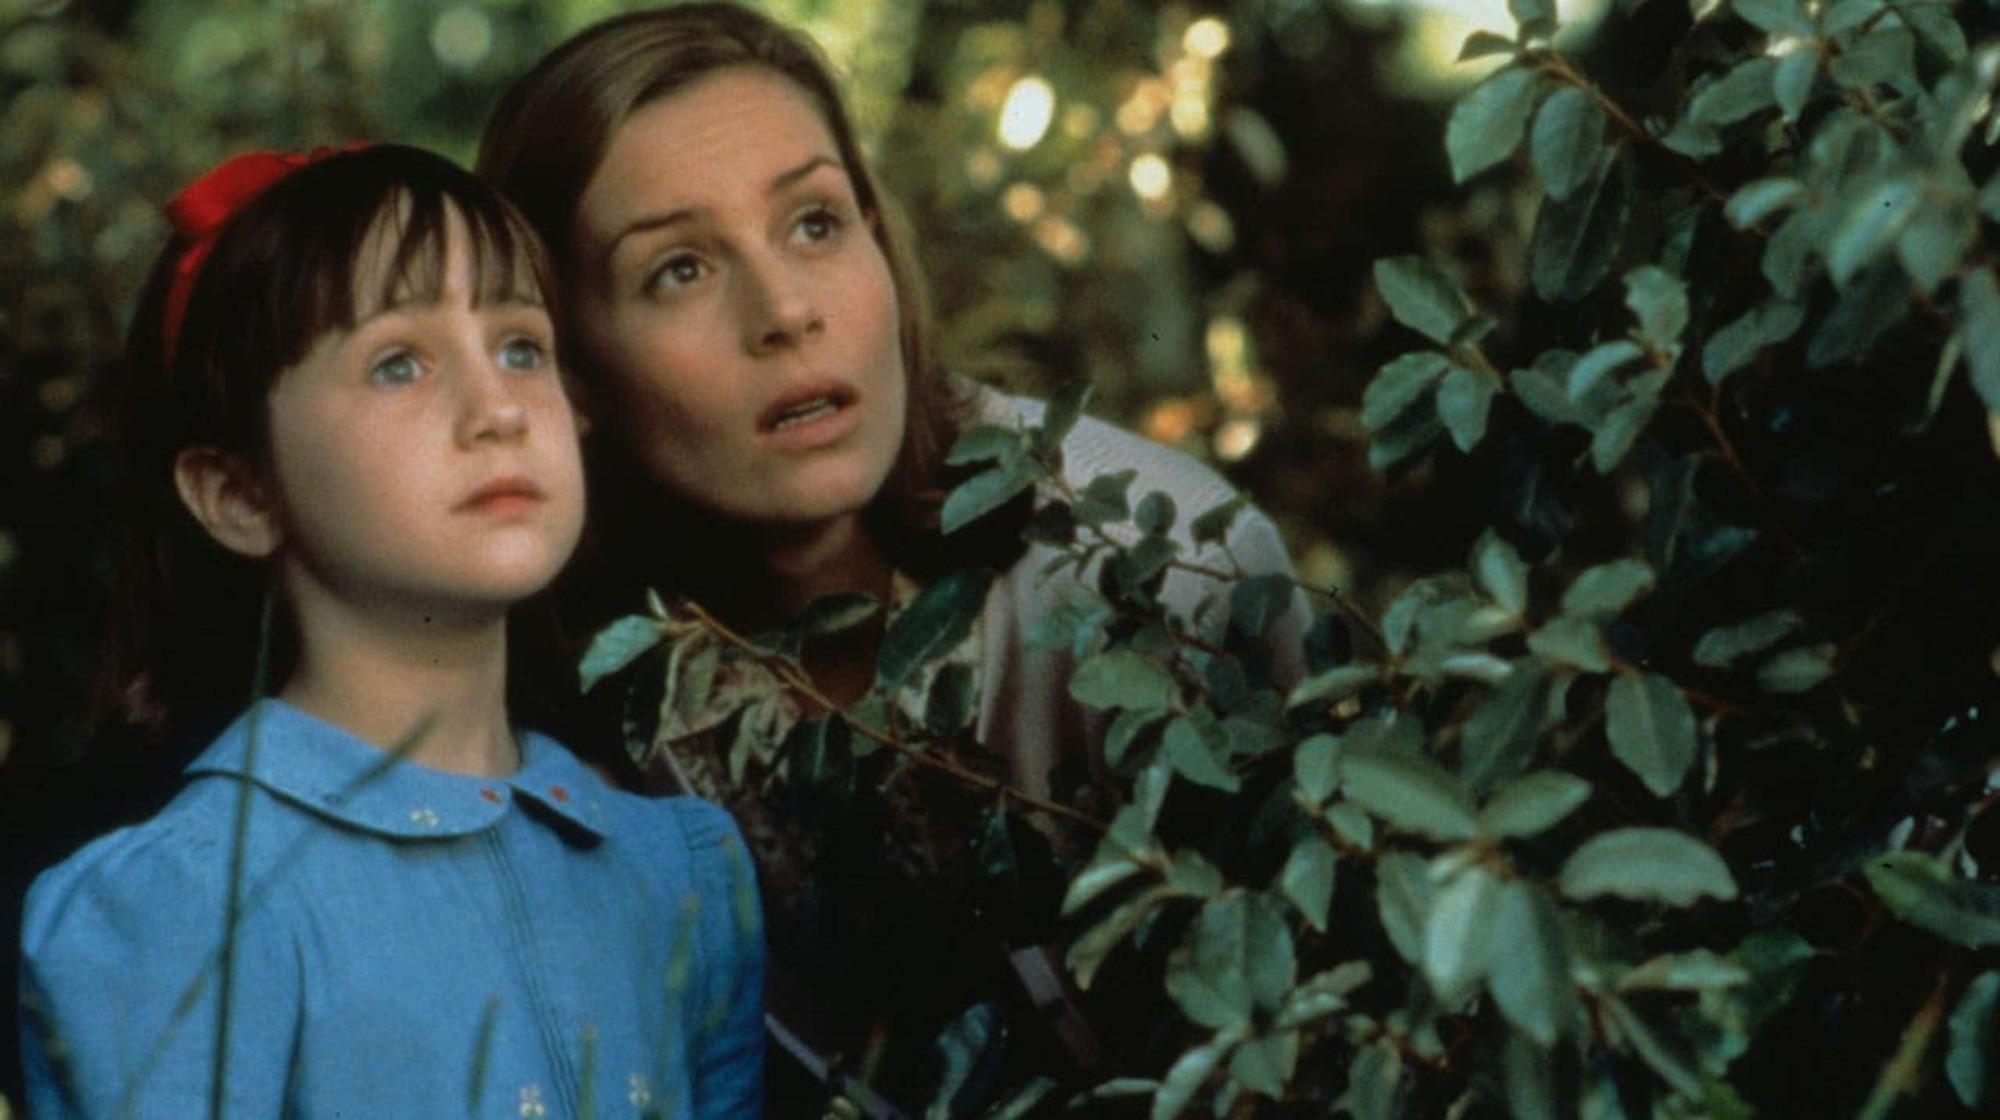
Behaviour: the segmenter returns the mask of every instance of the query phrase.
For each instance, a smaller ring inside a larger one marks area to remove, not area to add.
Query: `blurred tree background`
[[[765,9],[808,28],[851,77],[851,97],[884,173],[916,221],[952,368],[1033,392],[1088,374],[1111,417],[1223,466],[1281,520],[1310,580],[1366,588],[1428,561],[1427,540],[1459,547],[1442,526],[1418,538],[1383,503],[1353,406],[1382,355],[1368,343],[1385,317],[1366,275],[1375,257],[1419,249],[1505,260],[1506,198],[1475,194],[1457,206],[1436,140],[1450,95],[1472,77],[1448,66],[1466,17],[1363,0],[1243,0],[1232,5],[1087,0],[766,0]],[[109,480],[92,392],[115,366],[129,305],[165,234],[159,204],[214,161],[248,147],[301,148],[363,136],[430,145],[468,163],[488,110],[506,83],[566,34],[629,5],[607,0],[220,0],[5,0],[0,6],[0,487],[0,765],[65,763],[81,753],[109,564],[100,510]]]

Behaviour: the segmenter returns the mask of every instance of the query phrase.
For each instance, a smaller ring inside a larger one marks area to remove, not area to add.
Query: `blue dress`
[[[509,778],[480,778],[412,765],[279,701],[266,701],[237,721],[189,767],[190,782],[155,819],[101,838],[37,880],[24,911],[22,1016],[29,1113],[37,1117],[205,1117],[218,1070],[229,1117],[751,1118],[761,1112],[763,940],[753,875],[737,828],[722,809],[692,798],[648,799],[614,790],[550,738],[524,734],[522,767]],[[228,970],[226,1036],[218,1026],[234,838],[246,787],[238,914]]]

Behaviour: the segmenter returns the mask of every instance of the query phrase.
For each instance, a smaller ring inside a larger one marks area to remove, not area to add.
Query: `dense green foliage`
[[[1532,194],[1524,290],[1482,309],[1438,262],[1383,259],[1374,274],[1391,315],[1428,344],[1383,365],[1361,404],[1377,468],[1478,474],[1486,526],[1466,539],[1464,565],[1413,581],[1376,617],[1326,595],[1307,645],[1312,675],[1280,697],[1259,644],[1290,585],[1265,577],[1225,584],[1228,609],[1181,620],[1159,607],[1159,579],[1187,557],[1168,529],[1189,516],[1195,540],[1215,540],[1234,510],[1182,511],[1113,474],[1077,492],[1060,485],[1058,443],[1083,394],[1062,396],[1041,429],[969,431],[953,457],[982,467],[947,503],[949,529],[1039,484],[1045,505],[1031,532],[1067,552],[1100,589],[1039,625],[1035,639],[1080,651],[1072,697],[1114,716],[1102,752],[1124,794],[1087,863],[1068,869],[1069,969],[1085,990],[1117,970],[1122,1021],[1163,1023],[1104,1084],[1065,1104],[1087,1114],[1134,1097],[1153,1115],[1551,1116],[1974,1115],[1993,1108],[2000,886],[1991,881],[1995,612],[1981,591],[1994,562],[2000,294],[1986,240],[2000,209],[1992,152],[2000,47],[1972,48],[1951,7],[1929,2],[1755,0],[1653,16],[1655,83],[1625,104],[1552,46],[1553,7],[1515,0],[1519,37],[1475,36],[1466,52],[1506,61],[1456,105],[1442,140],[1460,182],[1506,167]],[[950,768],[967,706],[940,674],[918,727],[879,701],[772,749],[790,778],[831,803],[853,795],[851,743]],[[793,638],[723,641],[712,621],[662,606],[599,647],[595,673],[664,638],[675,655],[788,659]],[[963,1077],[986,1038],[962,1024],[940,1041],[949,1059],[933,1115],[1016,1115],[1064,1108],[1045,1081],[975,1093]],[[889,629],[877,701],[980,600],[983,582],[945,580]],[[978,852],[988,875],[1018,876],[1003,814],[1035,808],[1003,794]]]

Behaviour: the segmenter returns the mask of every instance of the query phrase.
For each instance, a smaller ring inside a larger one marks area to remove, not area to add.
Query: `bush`
[[[1066,395],[1043,430],[969,432],[955,458],[984,467],[953,495],[946,520],[962,521],[1039,483],[1038,533],[1101,573],[1102,595],[1039,629],[1084,651],[1071,694],[1111,719],[1104,753],[1121,791],[1088,861],[1067,870],[1068,964],[1082,989],[1117,971],[1121,1020],[1160,1022],[1119,1077],[1067,1103],[1086,1113],[1150,1098],[1150,1115],[1554,1116],[1947,1115],[1994,1108],[2000,929],[1991,721],[2000,619],[1984,585],[2000,556],[1992,526],[2000,427],[2000,292],[1986,238],[2000,216],[2000,177],[1992,176],[2000,47],[1971,49],[1954,9],[1939,2],[1739,0],[1685,17],[1664,0],[1626,16],[1652,26],[1634,96],[1616,101],[1552,44],[1553,4],[1512,0],[1519,36],[1474,35],[1464,53],[1504,61],[1453,110],[1444,143],[1459,182],[1529,171],[1528,290],[1476,308],[1443,263],[1403,256],[1375,266],[1388,311],[1427,344],[1382,366],[1361,403],[1375,467],[1415,480],[1449,474],[1486,514],[1462,568],[1414,580],[1375,618],[1323,594],[1306,649],[1311,675],[1279,698],[1260,633],[1290,588],[1264,577],[1224,588],[1230,610],[1175,620],[1155,600],[1161,574],[1190,560],[1166,532],[1180,513],[1107,477],[1078,494],[1058,486],[1054,450],[1082,395]],[[670,657],[753,657],[786,671],[797,636],[753,643],[665,605],[606,634],[587,672],[610,670],[665,639]],[[967,706],[940,672],[921,728],[866,706],[837,720],[930,767],[949,767]],[[847,735],[821,727],[761,749],[800,781],[844,797],[854,787]],[[945,580],[889,629],[883,659],[923,661],[979,586]],[[1013,1115],[1060,1107],[1047,1082],[979,1094],[947,1079],[936,1115]],[[989,876],[1016,873],[1004,815],[1031,807],[1003,793],[975,853]],[[1233,511],[1187,511],[1197,540],[1217,536]]]

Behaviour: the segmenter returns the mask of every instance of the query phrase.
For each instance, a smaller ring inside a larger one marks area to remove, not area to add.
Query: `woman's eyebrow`
[[[665,228],[692,218],[698,211],[699,207],[683,207],[658,214],[641,216],[629,223],[612,238],[604,251],[604,258],[608,261],[614,257],[620,244],[629,237]],[[823,167],[839,168],[843,165],[836,159],[825,154],[815,154],[796,166],[780,172],[771,179],[764,191],[766,196],[773,195],[802,180]]]

